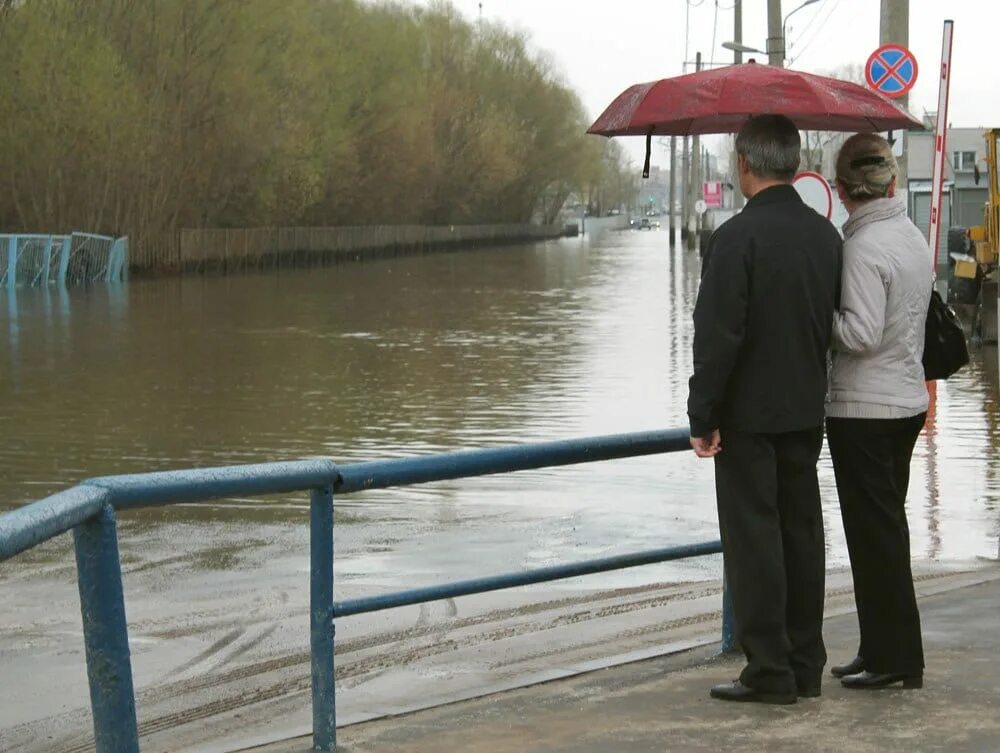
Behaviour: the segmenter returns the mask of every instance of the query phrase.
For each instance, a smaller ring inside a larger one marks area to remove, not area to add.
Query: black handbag
[[[925,325],[925,341],[922,361],[926,380],[947,379],[968,363],[970,359],[963,326],[952,308],[945,303],[937,291],[933,291],[931,297]]]

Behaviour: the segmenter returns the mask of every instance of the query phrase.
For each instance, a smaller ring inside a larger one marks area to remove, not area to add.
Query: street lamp
[[[779,50],[784,60],[786,52],[786,25],[789,18],[797,12],[808,6],[820,1],[821,0],[806,0],[803,3],[794,9],[785,16],[782,22],[781,41],[781,49]],[[725,41],[721,46],[726,49],[734,52],[768,54],[768,51],[731,41]]]
[[[766,54],[766,52],[762,50],[744,44],[727,41],[722,43],[722,47],[728,50],[743,53],[755,53]]]

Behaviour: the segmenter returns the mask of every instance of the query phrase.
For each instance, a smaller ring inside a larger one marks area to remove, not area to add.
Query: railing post
[[[313,749],[321,753],[331,753],[336,750],[336,722],[333,607],[334,551],[333,526],[333,487],[328,485],[311,491],[310,549],[311,553],[311,584],[310,607],[313,732]]]
[[[63,285],[67,284],[69,262],[72,248],[72,236],[66,236],[63,240],[60,250],[59,268],[58,279],[58,284]]]
[[[17,256],[18,241],[16,235],[9,235],[8,240],[7,271],[7,287],[12,289],[16,287],[16,278]]]
[[[105,505],[99,514],[74,529],[74,537],[87,667],[97,753],[139,753],[135,704],[116,526],[115,514],[111,505]]]
[[[722,626],[721,649],[722,654],[736,652],[735,627],[735,621],[733,613],[732,602],[729,592],[726,580],[725,573],[723,573],[722,616]]]
[[[105,282],[121,282],[121,260],[124,255],[123,244],[124,240],[122,237],[112,240],[109,252],[105,277]]]
[[[52,251],[54,239],[51,235],[46,239],[44,255],[43,267],[41,273],[41,282],[43,286],[47,287],[49,283],[51,262]]]

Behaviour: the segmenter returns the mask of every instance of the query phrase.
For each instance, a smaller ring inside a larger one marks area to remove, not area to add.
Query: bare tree
[[[841,143],[849,134],[833,131],[804,131],[802,140],[803,144],[802,153],[802,169],[806,169],[820,173],[824,172],[824,156],[829,146]],[[824,74],[830,77],[865,85],[864,66],[858,63],[849,63],[840,66]]]

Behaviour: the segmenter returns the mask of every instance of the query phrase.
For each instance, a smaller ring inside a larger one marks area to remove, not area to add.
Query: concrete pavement
[[[925,595],[920,599],[927,664],[924,690],[850,691],[828,676],[822,697],[785,707],[725,703],[708,699],[709,686],[735,678],[743,660],[714,656],[714,646],[642,661],[414,713],[355,725],[340,730],[341,749],[350,753],[425,753],[447,751],[482,753],[659,753],[666,751],[817,752],[933,751],[995,753],[1000,747],[1000,567],[982,571],[977,583]],[[831,664],[853,657],[857,636],[855,615],[837,614],[827,619],[825,631]],[[306,738],[253,749],[255,753],[303,753],[311,749]]]

